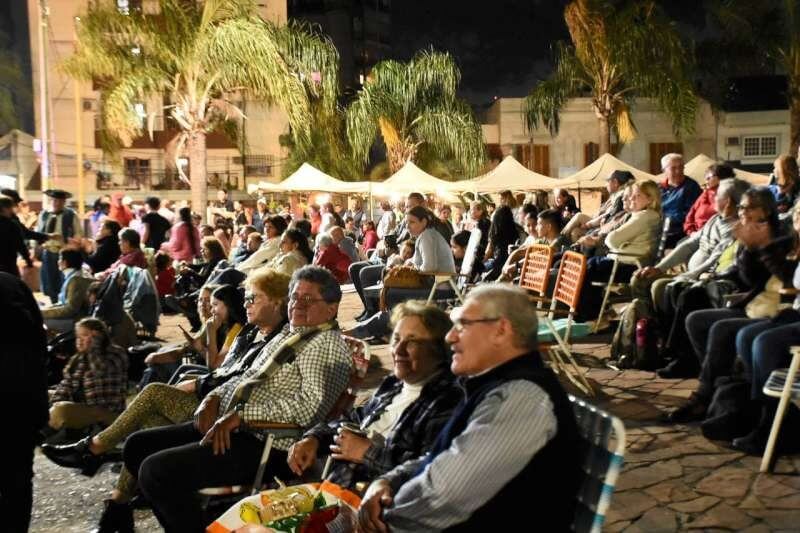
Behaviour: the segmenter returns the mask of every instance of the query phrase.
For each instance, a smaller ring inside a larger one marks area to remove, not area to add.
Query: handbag
[[[390,288],[407,288],[420,289],[425,286],[425,282],[428,277],[415,268],[408,266],[396,266],[388,270],[384,276],[383,283],[380,291],[379,300],[379,309],[383,311],[387,310],[386,301],[386,290]]]

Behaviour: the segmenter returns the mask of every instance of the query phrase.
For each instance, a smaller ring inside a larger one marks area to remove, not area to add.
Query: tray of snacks
[[[232,506],[207,528],[207,533],[262,533],[266,532],[285,533],[312,533],[328,531],[325,525],[337,519],[342,512],[351,516],[359,506],[360,499],[357,495],[329,482],[286,486],[281,483],[278,489],[267,490],[244,498]]]

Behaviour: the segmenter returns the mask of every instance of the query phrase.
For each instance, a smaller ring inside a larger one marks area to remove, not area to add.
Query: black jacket
[[[84,260],[91,268],[93,273],[102,272],[106,270],[115,262],[119,259],[121,253],[118,239],[116,235],[99,238],[96,242],[96,249],[94,253],[85,257]]]
[[[6,414],[10,427],[34,433],[44,426],[48,419],[48,404],[45,366],[47,354],[45,336],[41,314],[29,288],[18,278],[6,273],[0,273],[0,366],[4,380],[4,385],[0,390],[0,403],[7,407]]]
[[[17,266],[17,255],[20,254],[30,264],[30,259],[28,250],[19,227],[11,218],[0,216],[0,270],[19,277],[19,270]]]

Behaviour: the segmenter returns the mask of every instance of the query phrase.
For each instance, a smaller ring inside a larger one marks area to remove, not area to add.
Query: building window
[[[248,155],[244,157],[238,156],[233,158],[233,164],[244,166],[245,175],[252,176],[272,176],[272,171],[274,164],[274,156],[270,155]]]
[[[772,135],[768,136],[747,136],[743,137],[743,157],[747,158],[748,157],[754,158],[763,157],[777,156],[778,146],[778,139],[776,135]]]
[[[139,188],[143,186],[149,186],[151,177],[150,159],[125,158],[124,162],[125,182],[123,186]]]

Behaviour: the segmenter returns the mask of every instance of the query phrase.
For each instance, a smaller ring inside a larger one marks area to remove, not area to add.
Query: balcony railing
[[[106,172],[97,172],[96,185],[98,190],[188,190],[190,186],[180,179],[176,171],[149,171],[145,172],[127,172],[122,175],[114,176]],[[208,185],[212,188],[225,188],[229,190],[239,190],[239,172],[211,172],[208,176]]]

